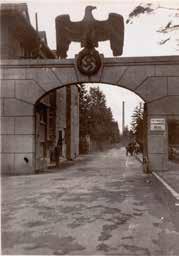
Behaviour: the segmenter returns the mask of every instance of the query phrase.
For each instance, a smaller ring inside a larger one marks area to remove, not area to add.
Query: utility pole
[[[125,126],[125,103],[123,100],[122,105],[122,134],[124,134]]]
[[[36,11],[35,16],[36,26],[36,30],[38,33],[38,15]]]

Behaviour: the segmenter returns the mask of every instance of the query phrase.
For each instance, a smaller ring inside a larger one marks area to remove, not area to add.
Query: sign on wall
[[[165,120],[164,118],[154,118],[150,119],[150,130],[153,131],[165,131],[166,127]]]

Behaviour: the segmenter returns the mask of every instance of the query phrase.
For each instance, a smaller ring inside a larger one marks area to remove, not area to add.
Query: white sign
[[[150,119],[150,130],[153,131],[165,131],[165,119],[163,118],[152,118],[154,119]]]

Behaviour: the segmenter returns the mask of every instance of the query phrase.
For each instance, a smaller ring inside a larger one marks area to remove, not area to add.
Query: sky
[[[108,19],[108,14],[111,12],[119,13],[123,15],[125,22],[127,19],[129,14],[137,5],[142,4],[152,3],[152,7],[166,7],[171,9],[159,8],[151,14],[145,15],[141,15],[135,18],[133,24],[125,24],[124,48],[122,57],[139,56],[151,56],[174,55],[178,55],[179,53],[176,46],[176,39],[179,38],[179,31],[172,31],[171,38],[165,45],[159,45],[159,40],[165,40],[168,35],[155,32],[164,26],[168,23],[171,19],[174,25],[177,21],[179,25],[179,16],[176,18],[176,11],[171,8],[179,8],[179,0],[118,0],[39,0],[28,0],[20,1],[6,0],[1,2],[12,2],[16,3],[21,2],[27,2],[31,23],[35,28],[35,13],[38,12],[38,24],[39,30],[46,30],[48,44],[51,49],[56,49],[55,17],[62,14],[69,14],[72,21],[78,21],[82,19],[84,15],[84,10],[87,5],[93,5],[97,7],[93,12],[94,17],[99,20]],[[111,108],[115,119],[118,121],[121,130],[122,116],[122,101],[125,101],[126,118],[125,123],[130,126],[132,112],[137,104],[138,105],[142,100],[136,95],[134,93],[122,88],[109,85],[101,85],[100,87],[106,95],[107,103]],[[112,52],[109,45],[109,42],[104,42],[99,44],[98,51],[104,54],[105,57],[112,57]],[[71,43],[68,53],[68,58],[73,58],[80,50],[80,44],[76,43]]]

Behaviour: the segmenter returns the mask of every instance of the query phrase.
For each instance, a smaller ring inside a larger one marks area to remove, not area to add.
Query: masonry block
[[[14,168],[15,166],[14,170],[16,174],[21,174],[25,175],[26,174],[33,173],[34,171],[34,154],[32,153],[25,153],[20,154],[15,154],[14,157]]]
[[[122,66],[112,66],[110,67],[104,67],[102,74],[101,81],[101,82],[106,83],[117,85],[119,84],[120,85],[119,83],[120,79],[124,73],[127,68],[128,67]]]
[[[34,140],[33,142],[34,136],[32,135],[1,135],[2,151],[4,153],[30,153],[34,152]]]
[[[0,115],[3,116],[4,116],[4,99],[2,98],[0,98]]]
[[[79,82],[77,78],[76,73],[74,68],[69,68],[69,67],[67,68],[53,68],[53,71],[56,75],[61,83],[61,85],[65,85],[77,83]]]
[[[166,153],[167,147],[166,139],[167,141],[166,134],[165,136],[163,135],[158,135],[154,134],[156,135],[149,135],[148,138],[148,150],[149,154],[152,153],[152,154],[157,153],[163,154]]]
[[[14,86],[15,81],[13,80],[1,80],[1,97],[10,98],[16,97],[15,96],[15,84]]]
[[[50,90],[57,87],[61,85],[61,81],[57,78],[53,71],[53,67],[52,69],[50,68],[42,67],[44,68],[31,68],[27,69],[27,71],[26,78],[29,79],[36,81],[40,86],[42,88],[46,91]]]
[[[1,75],[2,79],[25,79],[26,75],[26,68],[4,68],[3,70],[2,68]]]
[[[139,86],[149,77],[154,76],[154,66],[142,65],[140,66],[129,66],[124,73],[119,82],[120,85],[130,90],[134,90]]]
[[[149,164],[149,166],[150,170],[155,171],[153,170],[158,171],[164,171],[168,170],[168,158],[166,154],[148,154]]]
[[[35,133],[35,130],[34,117],[32,116],[28,117],[15,117],[15,134],[28,134],[26,135],[30,134]]]
[[[168,95],[178,95],[179,97],[179,76],[177,77],[168,77]]]
[[[173,65],[156,65],[156,76],[178,76],[179,72],[179,65],[175,65],[171,64]]]
[[[12,174],[14,171],[14,163],[15,163],[14,159],[14,155],[13,153],[11,154],[1,154],[1,174]]]
[[[30,80],[16,80],[15,83],[15,94],[17,99],[21,99],[26,102],[34,104],[45,92],[45,91],[40,88],[35,82],[36,81]]]
[[[33,110],[34,106],[32,104],[28,103],[26,103],[17,99],[4,99],[4,110],[3,112],[4,116],[32,116],[33,114]]]
[[[146,102],[155,100],[162,97],[167,96],[167,78],[165,77],[149,77],[135,92],[140,95],[142,96],[142,97]]]
[[[14,134],[15,128],[15,118],[13,117],[1,117],[1,134]]]
[[[148,103],[148,114],[155,115],[179,115],[179,96],[169,96],[162,99],[158,100],[154,102]]]

